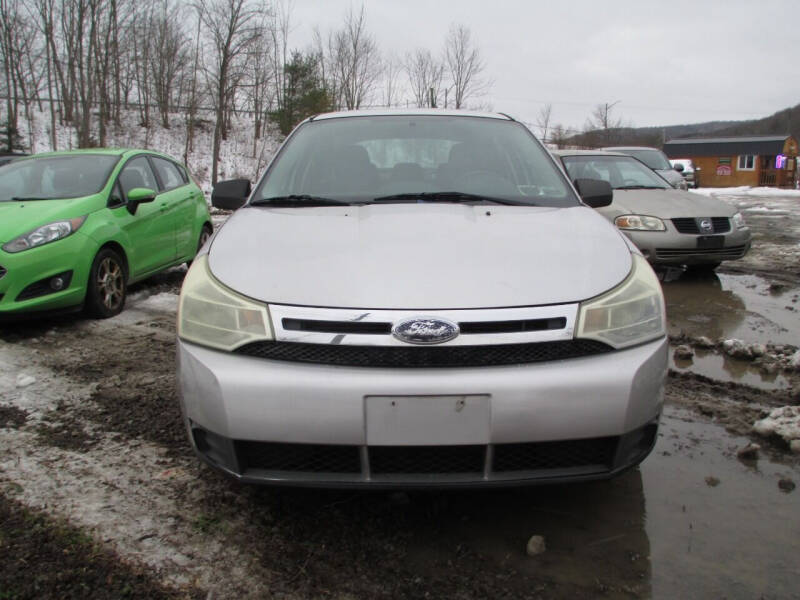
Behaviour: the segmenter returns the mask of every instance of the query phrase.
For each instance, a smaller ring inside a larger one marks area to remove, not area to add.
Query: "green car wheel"
[[[90,276],[87,288],[86,307],[88,313],[92,316],[99,318],[108,318],[119,314],[123,309],[127,292],[126,284],[127,276],[124,263],[116,252],[108,248],[104,248],[96,256],[91,267]]]

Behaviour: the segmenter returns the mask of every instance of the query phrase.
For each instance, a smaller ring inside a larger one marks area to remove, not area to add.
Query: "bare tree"
[[[568,137],[568,133],[562,124],[558,123],[553,127],[550,139],[550,143],[555,144],[557,148],[561,149],[565,147],[567,143]]]
[[[613,107],[620,102],[618,101],[611,103],[607,103],[597,104],[591,114],[584,127],[585,131],[588,135],[589,139],[589,145],[608,145],[613,143],[618,135],[619,131],[623,126],[623,120],[620,116],[616,118],[612,116]]]
[[[457,109],[463,108],[470,97],[481,93],[487,85],[480,77],[485,67],[478,48],[473,43],[470,30],[462,25],[452,25],[445,42],[445,61],[453,92],[453,99]]]
[[[437,60],[429,49],[419,49],[405,57],[404,65],[413,97],[417,107],[436,106],[442,90],[444,64]]]
[[[375,40],[366,30],[365,14],[363,5],[358,14],[348,11],[342,29],[332,33],[329,42],[329,61],[333,76],[336,80],[336,89],[340,92],[340,96],[335,98],[340,107],[351,110],[360,108],[368,99],[381,73],[381,63],[379,51]]]
[[[181,79],[181,74],[191,60],[186,49],[187,41],[181,25],[183,14],[181,7],[174,5],[170,8],[167,0],[160,0],[161,5],[156,13],[151,15],[150,32],[150,40],[153,46],[149,57],[149,68],[151,69],[153,89],[163,128],[169,128],[169,121],[168,117],[174,94],[180,89],[174,84]]]
[[[389,108],[394,105],[400,100],[399,77],[403,67],[395,56],[391,56],[383,60],[382,81],[382,90],[381,103]]]
[[[536,122],[539,129],[542,141],[547,143],[548,139],[547,137],[550,124],[552,109],[552,104],[548,103],[540,108]]]
[[[212,185],[217,183],[219,157],[221,141],[227,134],[228,116],[235,93],[236,85],[241,76],[248,50],[262,33],[257,26],[261,8],[249,0],[195,0],[195,6],[210,38],[211,64],[207,66],[207,72],[214,95],[214,106],[216,119],[213,142],[212,171]]]

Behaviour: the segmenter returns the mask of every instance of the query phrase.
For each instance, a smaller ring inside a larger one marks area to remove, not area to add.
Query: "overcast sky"
[[[534,123],[543,104],[552,103],[552,123],[581,128],[596,104],[618,102],[611,113],[635,126],[670,125],[715,120],[739,120],[763,117],[800,102],[800,72],[796,51],[800,38],[800,1],[796,0],[604,0],[456,0],[364,0],[367,25],[383,53],[403,54],[420,46],[439,53],[451,22],[469,27],[486,63],[485,76],[493,81],[489,93],[478,101],[527,122]],[[302,50],[310,45],[314,25],[324,33],[340,26],[348,9],[359,10],[363,2],[350,0],[293,0],[291,46]]]

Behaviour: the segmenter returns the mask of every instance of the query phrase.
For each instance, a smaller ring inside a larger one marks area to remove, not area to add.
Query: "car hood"
[[[58,200],[14,201],[6,201],[0,202],[0,243],[5,243],[40,226],[56,221],[82,216],[91,212],[94,206],[93,197]]]
[[[642,189],[638,190],[614,190],[612,205],[600,210],[603,214],[616,216],[622,214],[637,214],[653,216],[665,219],[687,217],[712,217],[721,216],[730,217],[737,212],[735,208],[717,199],[686,191],[674,189]]]
[[[620,283],[629,273],[632,262],[629,249],[622,236],[599,215],[587,207],[555,208],[444,204],[399,204],[312,208],[243,208],[236,212],[214,238],[209,254],[209,268],[219,281],[242,294],[267,302],[297,305],[357,308],[446,309],[521,306],[575,302],[596,296]]]
[[[673,169],[657,169],[656,171],[660,176],[668,181],[672,186],[679,184],[685,180],[682,175]]]

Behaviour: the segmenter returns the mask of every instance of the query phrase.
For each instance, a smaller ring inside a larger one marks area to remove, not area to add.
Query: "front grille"
[[[613,348],[600,342],[592,340],[569,340],[534,343],[469,346],[416,346],[412,347],[398,346],[359,346],[266,341],[250,343],[235,350],[239,354],[274,360],[345,366],[393,368],[444,368],[489,366],[521,364],[568,359],[610,352]]]
[[[699,249],[695,248],[679,249],[674,249],[656,248],[656,257],[661,259],[674,258],[680,258],[696,256],[702,256],[717,257],[721,259],[732,259],[739,258],[745,254],[747,246],[745,245],[714,249]]]
[[[483,473],[485,461],[486,447],[482,445],[465,445],[461,446],[374,446],[369,448],[370,468],[372,474],[408,474]]]
[[[288,331],[297,331],[340,334],[360,334],[389,335],[392,330],[392,323],[382,322],[336,321],[311,319],[283,318],[281,322],[284,329]],[[520,333],[532,331],[558,330],[566,328],[566,317],[497,321],[463,322],[458,323],[461,334],[514,333]]]
[[[350,476],[352,480],[365,479],[367,472],[377,480],[416,475],[454,475],[476,480],[528,477],[547,477],[570,469],[584,474],[608,472],[614,468],[614,459],[620,440],[619,436],[578,440],[485,445],[411,446],[376,446],[301,444],[242,441],[234,442],[240,471],[244,475],[257,471],[269,471],[280,477],[283,472],[288,479],[294,474],[341,474]]]
[[[711,217],[713,231],[702,231],[700,227],[700,221],[704,218],[673,218],[672,222],[678,232],[684,234],[693,234],[724,233],[729,232],[731,228],[729,217]]]
[[[500,472],[517,471],[529,471],[577,467],[583,467],[593,465],[610,468],[613,460],[618,438],[610,437],[603,438],[569,441],[509,444],[495,445],[492,471]]]
[[[359,473],[361,469],[358,446],[272,443],[240,441],[235,444],[242,471],[253,469],[276,471],[327,473]]]

